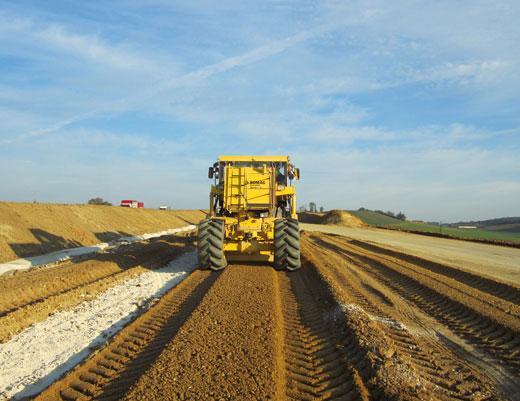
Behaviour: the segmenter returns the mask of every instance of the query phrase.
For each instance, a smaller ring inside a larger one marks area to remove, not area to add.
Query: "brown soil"
[[[517,287],[402,253],[388,251],[366,243],[332,235],[303,233],[302,238],[303,268],[295,273],[278,272],[267,266],[231,265],[220,273],[197,270],[86,362],[42,393],[39,400],[103,399],[148,400],[283,399],[306,400],[342,399],[349,400],[518,400],[520,367],[519,302]]]
[[[111,252],[98,254],[91,259],[77,264],[71,263],[50,268],[36,269],[11,276],[0,275],[0,343],[7,341],[10,337],[32,324],[43,320],[57,311],[68,309],[81,302],[95,298],[100,293],[122,281],[151,269],[162,267],[176,256],[185,251],[191,242],[189,238],[170,236],[121,247]]]
[[[148,209],[132,209],[112,206],[38,204],[26,203],[0,202],[0,262],[10,261],[18,258],[38,255],[66,248],[91,245],[102,242],[107,242],[123,236],[142,234],[146,232],[154,232],[198,223],[205,215],[204,211],[194,210],[180,210],[164,211]]]
[[[341,225],[351,227],[362,227],[366,225],[360,219],[349,213],[345,211],[339,210],[333,210],[326,213],[323,217],[322,224]]]
[[[144,399],[167,400],[253,399],[264,400],[273,399],[275,394],[275,349],[273,340],[274,332],[274,297],[273,274],[271,270],[255,266],[235,266],[222,274],[190,318],[152,366],[124,399],[129,400],[139,400]]]
[[[520,372],[519,356],[520,350],[519,288],[500,282],[486,281],[486,285],[482,285],[481,278],[468,276],[465,272],[456,272],[452,268],[402,254],[388,252],[375,246],[341,237],[321,234],[305,235],[304,255],[319,267],[319,271],[334,290],[335,296],[350,314],[360,311],[378,323],[378,332],[387,336],[385,343],[395,348],[397,355],[406,360],[422,381],[421,386],[434,385],[440,398],[450,398],[456,395],[472,395],[473,399],[485,399],[489,396],[514,399],[520,388],[516,379]],[[497,396],[497,390],[503,393]]]
[[[116,400],[121,398],[133,384],[160,354],[163,349],[183,325],[200,302],[202,298],[218,277],[218,274],[211,274],[206,271],[196,271],[169,292],[155,305],[149,311],[138,318],[115,336],[109,344],[91,357],[83,364],[77,367],[63,379],[55,383],[35,399],[52,401],[56,400],[99,399]]]

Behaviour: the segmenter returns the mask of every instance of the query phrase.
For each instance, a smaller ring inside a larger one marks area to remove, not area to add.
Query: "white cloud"
[[[502,74],[510,67],[509,63],[499,60],[488,60],[469,63],[453,63],[449,62],[435,67],[407,71],[403,72],[405,79],[387,86],[393,86],[412,83],[427,82],[450,81],[463,84],[476,83],[489,80]]]
[[[164,71],[166,66],[171,69],[176,66],[171,59],[160,58],[148,53],[142,54],[129,48],[128,44],[116,44],[110,43],[96,35],[74,32],[74,30],[61,24],[55,23],[50,24],[34,20],[29,17],[23,18],[4,13],[0,15],[0,34],[7,40],[17,39],[28,46],[36,46],[34,53],[41,51],[43,47],[48,51],[68,54],[70,56],[75,56],[85,61],[95,63],[113,69],[138,71],[147,73]]]
[[[323,25],[312,29],[304,30],[280,40],[276,40],[248,51],[240,55],[226,58],[220,61],[179,76],[178,74],[172,78],[161,77],[145,89],[136,94],[132,94],[113,101],[109,107],[105,105],[58,121],[50,126],[32,131],[27,135],[23,135],[5,142],[18,141],[59,131],[68,126],[100,114],[106,114],[131,110],[166,91],[177,88],[188,87],[215,75],[232,69],[250,64],[279,53],[289,48],[338,27],[334,25]],[[119,51],[113,47],[108,47],[95,37],[72,35],[65,32],[63,28],[55,26],[34,33],[52,45],[58,46],[87,58],[107,63],[115,67],[126,68],[142,67],[146,62]]]
[[[299,88],[291,88],[286,91],[287,94],[298,93],[303,93],[322,94],[326,95],[340,93],[345,93],[350,94],[355,93],[366,92],[381,89],[382,85],[376,82],[372,82],[365,77],[359,76],[350,76],[331,77],[326,77],[317,81]]]
[[[146,58],[132,53],[117,46],[111,45],[105,42],[96,36],[90,35],[82,35],[69,32],[64,27],[54,24],[41,30],[33,30],[34,37],[40,40],[49,46],[53,47],[91,61],[117,69],[127,69],[151,71],[151,70],[160,71],[148,58]]]
[[[520,165],[516,160],[515,151],[496,150],[441,148],[431,149],[418,146],[414,149],[390,148],[359,150],[354,149],[339,151],[316,152],[300,151],[293,155],[302,171],[302,179],[299,185],[299,198],[301,202],[315,201],[327,208],[339,208],[350,209],[362,207],[390,210],[402,210],[411,218],[452,221],[513,215],[518,215],[517,201],[520,195],[520,183],[517,178],[520,174]]]

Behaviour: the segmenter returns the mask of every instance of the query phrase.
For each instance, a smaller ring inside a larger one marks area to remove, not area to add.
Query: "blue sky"
[[[177,208],[206,208],[209,186],[206,171],[218,154],[290,154],[303,173],[298,192],[300,202],[314,201],[326,208],[375,208],[404,211],[411,218],[448,221],[520,215],[520,3],[516,1],[237,1],[221,2],[199,1],[0,1],[0,199],[19,201],[83,202],[96,195],[117,202],[123,198],[137,198],[154,207],[164,203]]]

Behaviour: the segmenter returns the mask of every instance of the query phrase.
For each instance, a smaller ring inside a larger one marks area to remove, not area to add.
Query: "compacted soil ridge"
[[[376,253],[381,256],[385,255],[410,263],[421,266],[421,268],[429,270],[435,273],[441,274],[472,287],[518,305],[520,304],[520,288],[507,283],[480,276],[477,274],[459,269],[443,264],[415,256],[381,247],[361,241],[351,240],[351,244],[361,247],[370,252]],[[334,234],[332,237],[336,237]]]
[[[65,400],[92,399],[115,400],[120,398],[159,355],[162,350],[188,318],[193,310],[197,307],[202,297],[218,277],[218,273],[211,276],[208,272],[196,271],[170,291],[153,307],[120,332],[109,344],[38,396],[35,400]]]
[[[518,315],[518,305],[508,305],[507,309],[513,314],[504,313],[495,300],[485,296],[481,293],[475,294],[459,285],[455,291],[452,283],[442,282],[435,277],[430,277],[408,266],[404,266],[384,258],[377,254],[361,252],[361,248],[346,243],[342,248],[332,244],[332,248],[350,257],[372,273],[376,277],[402,296],[412,302],[418,307],[459,336],[478,348],[516,375],[520,374],[520,339],[517,334],[520,327]]]
[[[153,364],[122,399],[129,400],[153,399],[158,400],[199,400],[232,399],[251,400],[256,399],[267,400],[276,398],[276,379],[279,375],[276,371],[276,353],[278,348],[275,343],[275,312],[276,308],[272,269],[261,266],[234,265],[224,270],[187,321]]]
[[[438,275],[434,279],[428,276],[429,267],[419,263],[413,267],[417,274],[410,274],[411,266],[401,266],[393,260],[385,259],[384,253],[367,252],[372,246],[359,247],[359,242],[340,237],[320,234],[313,234],[304,238],[304,254],[324,269],[320,269],[341,292],[337,297],[345,299],[346,308],[352,310],[361,309],[375,320],[399,353],[407,358],[422,377],[444,391],[447,399],[467,396],[472,400],[475,394],[493,393],[489,386],[494,386],[513,400],[520,389],[515,378],[518,374],[518,304],[507,302],[510,315],[502,311],[505,301],[475,289],[469,290],[466,284],[461,283],[457,291],[449,291],[440,284]],[[452,278],[445,279],[453,284]]]
[[[323,313],[325,301],[328,308],[334,308],[333,304],[311,291],[311,285],[303,274],[295,274],[279,273],[279,277],[283,314],[280,318],[284,321],[285,354],[284,352],[287,386],[286,393],[287,399],[303,400],[341,399],[346,400],[368,400],[368,392],[356,369],[352,365],[352,356],[344,349],[344,338],[336,336],[332,325],[327,324],[326,317]]]
[[[106,253],[97,254],[94,258],[76,264],[72,263],[45,269],[37,269],[16,274],[12,276],[0,276],[0,344],[6,341],[11,337],[32,324],[47,318],[50,314],[73,307],[81,302],[92,299],[109,288],[125,280],[147,271],[161,267],[188,249],[191,242],[190,238],[170,236],[159,239],[155,239],[130,245],[124,249],[119,249]]]

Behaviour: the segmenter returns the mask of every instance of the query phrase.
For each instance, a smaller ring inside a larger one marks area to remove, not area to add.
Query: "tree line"
[[[389,217],[394,218],[405,221],[406,220],[406,216],[403,212],[399,211],[400,212],[395,213],[391,211],[373,210],[367,209],[363,207],[362,207],[357,210],[359,211],[369,211],[384,215]]]

